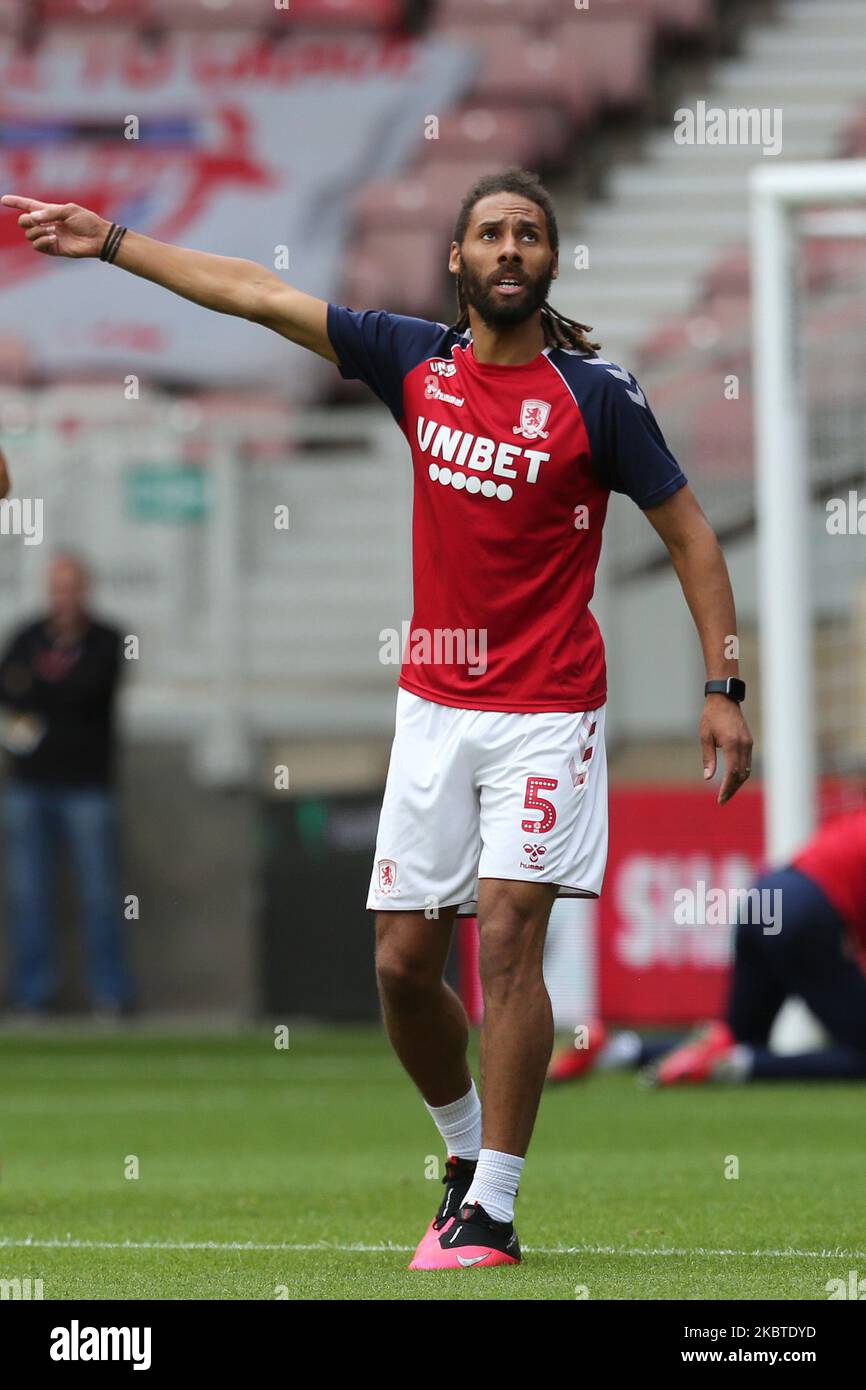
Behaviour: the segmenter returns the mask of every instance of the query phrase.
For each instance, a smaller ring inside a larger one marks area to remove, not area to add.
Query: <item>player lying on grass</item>
[[[553,1059],[547,1078],[555,1083],[575,1078],[596,1067],[638,1066],[648,1080],[660,1085],[710,1081],[866,1079],[866,809],[828,821],[784,867],[761,875],[736,926],[733,971],[725,1019],[712,1021],[683,1043],[643,1042],[635,1032],[609,1038],[602,1023],[589,1025],[589,1048],[566,1048]],[[830,1036],[830,1046],[799,1054],[781,1055],[770,1051],[768,1043],[774,1020],[788,997],[802,998]],[[781,902],[781,929],[765,932],[761,917],[761,901]],[[780,899],[762,898],[778,891]]]
[[[607,790],[604,740],[606,677],[602,636],[589,609],[610,491],[631,496],[666,545],[701,641],[708,678],[699,730],[705,779],[715,774],[717,747],[726,760],[718,804],[725,805],[749,775],[752,740],[738,704],[745,691],[728,648],[737,624],[730,582],[720,546],[635,379],[599,354],[585,326],[563,316],[546,301],[558,268],[558,232],[552,200],[533,174],[515,168],[477,181],[458,210],[448,263],[456,281],[458,313],[453,325],[379,311],[358,312],[305,295],[256,263],[168,246],[117,226],[80,207],[5,196],[35,250],[49,255],[102,257],[208,308],[258,322],[337,364],[343,377],[361,379],[386,404],[410,446],[415,476],[413,528],[414,612],[398,690],[396,726],[367,904],[376,914],[376,966],[384,1020],[392,1045],[423,1098],[447,1149],[446,1194],[409,1267],[416,1269],[468,1268],[520,1262],[513,1205],[553,1045],[553,1020],[541,964],[550,911],[556,895],[598,897],[607,855]],[[483,1109],[467,1061],[468,1022],[461,1001],[442,979],[457,912],[477,914],[484,1013],[480,1042]]]

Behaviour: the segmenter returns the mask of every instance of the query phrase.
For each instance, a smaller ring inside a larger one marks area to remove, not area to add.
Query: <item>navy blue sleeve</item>
[[[403,415],[403,383],[406,376],[417,364],[435,352],[445,333],[444,325],[423,319],[376,310],[357,311],[329,302],[327,312],[327,330],[329,339],[337,355],[340,374],[344,379],[361,380],[385,403],[399,424]]]
[[[672,453],[638,382],[627,372],[612,364],[604,364],[604,387],[599,411],[596,465],[602,481],[613,490],[628,495],[642,510],[657,505],[686,484],[687,479]]]

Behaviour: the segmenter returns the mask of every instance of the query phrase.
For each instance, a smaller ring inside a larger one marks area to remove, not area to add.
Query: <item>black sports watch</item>
[[[738,677],[729,677],[725,679],[708,680],[705,684],[705,696],[711,693],[720,693],[725,695],[736,703],[743,701],[746,693],[745,683]]]

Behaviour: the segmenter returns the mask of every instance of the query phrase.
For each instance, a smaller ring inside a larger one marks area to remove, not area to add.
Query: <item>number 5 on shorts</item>
[[[521,822],[522,829],[527,832],[542,833],[548,831],[554,826],[557,816],[556,809],[553,803],[537,793],[541,790],[554,791],[558,785],[558,779],[546,777],[530,776],[527,780],[524,805],[525,809],[539,810],[543,813],[541,821],[525,819]]]

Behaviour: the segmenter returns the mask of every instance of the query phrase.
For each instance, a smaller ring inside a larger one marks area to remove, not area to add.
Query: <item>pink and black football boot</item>
[[[461,1207],[456,1217],[444,1227],[434,1245],[428,1246],[421,1258],[417,1254],[411,1268],[428,1270],[459,1269],[520,1264],[521,1254],[517,1235],[512,1222],[494,1221],[478,1203],[468,1206]]]
[[[446,1171],[442,1181],[445,1185],[446,1190],[437,1213],[421,1240],[408,1267],[410,1270],[429,1268],[427,1264],[421,1262],[428,1251],[434,1248],[438,1251],[438,1241],[441,1234],[453,1221],[468,1191],[475,1174],[477,1164],[475,1160],[451,1156],[446,1161]]]

